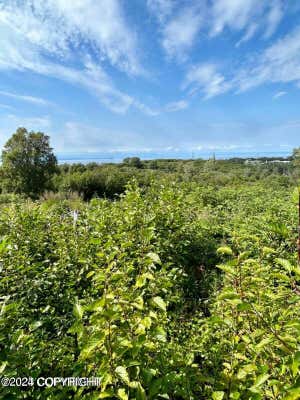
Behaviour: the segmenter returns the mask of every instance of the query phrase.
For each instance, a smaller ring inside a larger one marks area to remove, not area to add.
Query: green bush
[[[1,308],[0,316],[1,374],[6,376],[61,377],[76,376],[101,377],[101,387],[30,387],[25,390],[17,387],[1,387],[2,399],[162,399],[187,400],[226,399],[257,400],[261,399],[296,400],[299,396],[300,288],[300,272],[295,257],[297,209],[288,190],[280,185],[266,186],[260,183],[229,187],[165,180],[149,183],[151,172],[141,176],[145,180],[125,186],[125,192],[113,200],[94,198],[89,202],[67,198],[58,194],[48,194],[45,201],[32,202],[18,201],[2,205],[0,217],[0,262],[1,270],[0,293]],[[91,187],[103,184],[103,193],[117,193],[113,178],[108,179],[95,168],[79,174],[74,173],[64,176],[62,185],[82,193],[78,188],[87,188],[86,197],[93,197]]]

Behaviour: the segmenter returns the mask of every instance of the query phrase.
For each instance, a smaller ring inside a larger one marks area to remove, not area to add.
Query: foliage
[[[297,285],[300,275],[300,269],[294,262],[284,258],[277,258],[276,250],[266,247],[262,247],[260,257],[251,257],[250,252],[244,251],[218,267],[224,272],[223,289],[219,292],[211,310],[213,315],[202,324],[205,332],[202,336],[202,342],[199,351],[204,359],[208,359],[207,388],[211,389],[209,395],[213,396],[213,391],[223,398],[244,399],[298,399],[300,394],[299,377],[300,354],[299,349],[300,327],[299,313],[300,299]],[[213,369],[214,375],[209,374]]]
[[[142,168],[143,166],[143,164],[139,157],[128,157],[123,160],[123,163],[129,165],[127,166],[138,168]]]
[[[2,161],[3,185],[6,190],[18,193],[23,193],[29,196],[35,197],[50,187],[50,181],[52,176],[56,170],[56,160],[49,143],[49,137],[40,132],[29,132],[24,128],[18,128],[16,132],[12,136],[6,143],[2,152]]]
[[[268,175],[268,186],[264,178],[244,180],[242,164],[235,160],[226,173],[235,178],[224,179],[225,173],[218,175],[218,163],[192,162],[178,165],[174,160],[162,163],[169,172],[147,168],[147,161],[141,170],[135,169],[136,182],[126,183],[132,176],[132,168],[122,166],[77,166],[71,171],[65,167],[56,178],[64,192],[47,194],[36,202],[18,200],[0,204],[0,257],[1,273],[0,290],[1,310],[0,314],[1,374],[7,376],[74,376],[101,377],[101,387],[30,387],[25,390],[16,387],[0,389],[2,399],[154,399],[187,400],[226,399],[257,400],[261,399],[294,400],[299,399],[300,377],[300,271],[295,257],[297,209],[292,199],[293,189],[288,180]],[[75,192],[83,193],[88,202],[82,201]],[[93,198],[94,194],[112,198]],[[116,186],[110,177],[116,175]],[[123,190],[118,190],[120,177]]]

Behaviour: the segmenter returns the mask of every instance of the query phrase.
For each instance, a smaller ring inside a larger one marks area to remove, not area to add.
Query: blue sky
[[[48,133],[55,150],[61,152],[109,151],[159,151],[254,150],[269,151],[290,149],[300,145],[300,2],[296,0],[47,0],[0,0],[0,147],[19,125]]]

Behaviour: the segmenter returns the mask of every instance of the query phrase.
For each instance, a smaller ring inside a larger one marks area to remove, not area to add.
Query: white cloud
[[[50,102],[38,97],[35,97],[26,95],[22,95],[5,91],[0,90],[0,95],[3,96],[13,98],[17,100],[23,101],[31,103],[38,105],[46,106],[50,106],[51,104]]]
[[[147,0],[147,5],[150,12],[156,16],[159,22],[163,22],[172,12],[175,4],[174,0]]]
[[[1,59],[1,49],[0,52],[0,68],[9,68],[18,69],[24,71],[28,70],[39,74],[56,78],[86,89],[98,98],[102,104],[111,110],[118,113],[125,113],[133,102],[133,99],[128,95],[115,88],[113,83],[105,72],[101,68],[90,61],[86,61],[81,69],[77,69],[49,62],[30,51],[24,56],[27,58],[22,58],[22,54],[18,55],[17,63],[13,63],[14,60],[6,57],[6,60]],[[25,46],[22,50],[26,50]]]
[[[274,33],[282,18],[284,13],[284,9],[283,4],[281,0],[274,0],[271,3],[270,7],[269,12],[266,18],[266,26],[265,37],[267,38],[271,36]]]
[[[234,30],[240,30],[244,29],[251,20],[252,20],[256,13],[260,12],[262,8],[262,2],[259,0],[215,0],[212,5],[212,12],[213,22],[211,30],[211,33],[213,36],[219,34],[227,27]]]
[[[125,113],[131,106],[135,107],[148,114],[152,111],[127,94],[116,88],[112,80],[96,60],[92,60],[85,48],[83,43],[93,46],[100,58],[106,58],[114,65],[130,73],[140,73],[139,66],[135,57],[134,39],[124,22],[118,0],[95,2],[88,0],[43,0],[28,0],[24,1],[16,0],[0,1],[0,69],[28,71],[56,78],[84,88],[97,97],[101,103],[111,110],[118,113]],[[31,96],[23,96],[23,101],[42,102]],[[77,67],[74,67],[74,53],[77,57],[76,62]],[[72,52],[73,46],[77,47],[77,53]]]
[[[209,63],[205,63],[192,66],[192,68],[187,72],[183,86],[183,90],[188,88],[191,94],[197,91],[199,91],[203,93],[205,99],[208,99],[226,92],[231,88],[231,84],[227,81],[223,75],[219,73],[215,64]]]
[[[259,26],[262,31],[264,31],[264,37],[270,37],[275,31],[283,16],[283,0],[271,0],[267,2],[259,0],[213,0],[211,11],[212,25],[210,32],[212,36],[215,36],[222,33],[225,28],[235,31],[241,31],[245,30],[246,32],[239,43],[241,43],[252,38],[257,31]]]
[[[238,93],[244,92],[259,86],[270,83],[293,83],[298,86],[300,83],[300,26],[291,33],[280,39],[260,53],[252,55],[248,60],[247,65],[229,74],[219,72],[220,68],[215,64],[209,63],[200,64],[192,66],[187,73],[183,85],[183,89],[189,89],[190,94],[196,91],[201,91],[205,98],[210,98],[226,92],[230,90],[234,90]],[[285,90],[275,94],[273,98],[276,99],[286,94]]]
[[[174,112],[186,109],[187,107],[188,109],[189,103],[185,100],[182,100],[178,101],[168,103],[165,107],[165,110],[168,112]]]
[[[172,57],[185,58],[186,53],[193,45],[203,21],[203,15],[199,7],[189,7],[182,10],[174,17],[167,22],[164,26],[162,30],[162,45],[166,52],[168,56]]]
[[[25,127],[29,130],[33,130],[48,129],[51,127],[52,123],[51,119],[47,116],[35,117],[22,117],[14,114],[10,114],[6,116],[8,120],[11,125],[12,126],[16,127],[20,126]]]
[[[254,0],[215,0],[210,2],[206,1],[199,2],[195,1],[183,2],[178,2],[175,0],[147,0],[147,5],[150,12],[156,16],[160,25],[161,44],[168,56],[177,58],[181,61],[185,61],[188,52],[195,43],[200,32],[202,32],[202,37],[209,36],[214,37],[221,34],[226,29],[242,34],[236,45],[237,47],[253,38],[259,32],[264,39],[269,38],[276,30],[283,17],[285,8],[283,0],[272,0],[268,1]]]
[[[0,102],[0,108],[10,110],[14,110],[14,108],[8,105],[4,104],[1,104]]]
[[[275,100],[281,97],[286,95],[288,93],[285,91],[281,91],[276,93],[275,93],[273,97],[274,101]]]
[[[242,43],[246,42],[252,38],[255,34],[258,29],[258,25],[256,23],[252,23],[247,29],[243,37],[236,43],[236,47],[239,47]]]
[[[133,104],[134,106],[145,114],[149,116],[156,116],[160,114],[160,110],[158,109],[154,109],[136,100],[135,100]]]
[[[13,30],[24,38],[29,43],[40,51],[58,55],[63,59],[71,57],[73,47],[85,52],[84,43],[88,46],[92,46],[99,56],[99,60],[106,59],[113,65],[131,74],[136,74],[141,72],[137,54],[137,43],[136,36],[126,23],[119,0],[103,0],[99,1],[89,0],[0,0],[0,22]]]
[[[249,61],[249,66],[239,71],[234,82],[239,91],[245,91],[254,87],[267,83],[285,83],[292,82],[296,83],[300,81],[300,27],[291,33],[282,38],[267,48],[260,54],[256,55],[253,59]]]

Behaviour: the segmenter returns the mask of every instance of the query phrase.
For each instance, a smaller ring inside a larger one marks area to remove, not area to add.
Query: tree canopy
[[[41,132],[28,131],[24,128],[19,128],[6,143],[2,152],[2,163],[4,183],[4,189],[18,193],[23,193],[31,197],[36,197],[50,187],[51,177],[56,172],[57,160],[50,145],[48,136]]]

